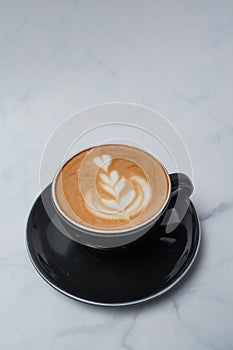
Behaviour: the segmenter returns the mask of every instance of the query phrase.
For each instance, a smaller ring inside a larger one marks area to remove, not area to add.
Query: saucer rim
[[[181,281],[191,268],[198,254],[200,246],[201,238],[201,225],[200,220],[194,205],[190,199],[190,204],[192,207],[192,209],[195,213],[197,219],[198,225],[197,224],[198,230],[198,239],[193,256],[191,260],[186,268],[182,273],[175,281],[159,291],[146,297],[126,302],[116,302],[112,303],[106,302],[98,302],[78,297],[65,291],[54,284],[50,280],[45,277],[36,264],[32,256],[28,243],[28,224],[26,229],[25,246],[30,260],[37,273],[43,278],[43,280],[56,290],[66,296],[74,300],[82,302],[86,304],[98,306],[115,307],[119,307],[135,305],[144,303],[154,299],[166,293]],[[36,200],[33,205],[32,209],[37,201],[37,200]],[[29,220],[30,213],[28,218]]]

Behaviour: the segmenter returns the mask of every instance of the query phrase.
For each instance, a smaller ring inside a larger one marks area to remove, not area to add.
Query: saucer
[[[147,234],[135,242],[126,246],[114,249],[105,250],[86,247],[68,238],[58,230],[51,220],[44,208],[40,195],[32,207],[27,223],[26,244],[30,259],[35,268],[45,281],[57,290],[69,297],[90,304],[112,306],[132,305],[150,300],[164,293],[177,284],[190,268],[197,254],[200,243],[200,226],[198,217],[193,204],[190,202],[188,209],[181,223],[169,235],[165,231],[165,226],[154,225]],[[44,190],[43,195],[50,201],[51,184]],[[57,213],[52,209],[53,220]],[[155,230],[160,232],[159,236],[154,234]],[[51,201],[51,209],[54,206]]]

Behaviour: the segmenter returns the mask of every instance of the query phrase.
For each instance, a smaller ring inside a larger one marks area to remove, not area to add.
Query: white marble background
[[[0,349],[47,350],[106,349],[110,350],[133,349],[233,350],[233,236],[231,222],[233,211],[232,177],[233,173],[232,156],[233,136],[233,1],[186,0],[167,1],[125,1],[25,0],[1,0],[0,6],[0,119],[1,171],[0,175],[1,201],[0,276],[1,280]],[[38,176],[41,153],[51,132],[68,116],[80,109],[94,104],[110,101],[121,101],[134,102],[148,106],[159,111],[176,126],[186,143],[190,152],[194,169],[196,189],[193,199],[202,220],[203,238],[199,258],[188,277],[173,291],[153,302],[133,308],[112,309],[89,306],[69,299],[50,288],[37,274],[30,263],[25,251],[24,240],[27,215],[39,190]]]

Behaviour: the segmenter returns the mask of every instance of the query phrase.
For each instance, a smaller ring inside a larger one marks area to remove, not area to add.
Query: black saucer
[[[33,206],[28,220],[26,242],[29,255],[34,266],[40,275],[54,288],[71,298],[92,304],[113,306],[134,304],[149,300],[164,293],[175,285],[184,275],[188,271],[196,256],[200,242],[200,224],[194,206],[190,203],[187,213],[178,227],[169,235],[164,232],[164,227],[159,225],[160,237],[153,235],[154,229],[158,230],[158,225],[154,227],[134,244],[113,250],[98,250],[83,246],[69,239],[59,231],[51,221],[43,206],[41,196],[39,196]],[[50,201],[50,185],[44,190],[44,194]],[[53,216],[58,215],[53,210]]]

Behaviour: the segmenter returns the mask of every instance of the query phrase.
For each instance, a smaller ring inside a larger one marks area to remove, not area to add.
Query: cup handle
[[[171,183],[171,193],[170,200],[168,205],[168,209],[172,209],[175,205],[176,202],[180,202],[189,198],[191,195],[194,189],[194,187],[191,180],[190,179],[186,174],[182,173],[171,173],[173,174],[169,174]]]

